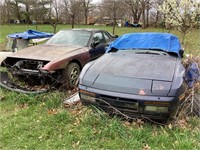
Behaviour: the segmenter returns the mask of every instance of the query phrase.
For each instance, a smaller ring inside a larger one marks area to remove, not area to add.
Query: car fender
[[[95,60],[94,60],[90,62],[85,65],[82,70],[79,76],[79,84],[82,84],[82,80],[85,74],[90,67],[94,64]]]
[[[65,69],[70,62],[78,62],[78,64],[79,64],[81,68],[87,63],[85,62],[88,62],[90,58],[89,55],[89,53],[84,51],[85,52],[79,53],[75,55],[72,54],[71,56],[67,58],[63,58],[55,59],[46,64],[42,69],[44,70],[53,71],[63,69]]]

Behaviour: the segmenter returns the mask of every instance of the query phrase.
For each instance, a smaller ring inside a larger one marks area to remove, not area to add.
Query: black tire
[[[79,74],[80,74],[80,66],[76,63],[70,63],[70,65],[69,63],[67,67],[63,72],[63,77],[64,83],[64,87],[71,88],[73,88],[77,86]]]

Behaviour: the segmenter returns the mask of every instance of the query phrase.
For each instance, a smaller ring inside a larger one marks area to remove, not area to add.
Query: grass
[[[13,92],[0,88],[0,149],[62,149],[146,149],[187,149],[200,149],[200,120],[197,118],[189,118],[186,122],[178,124],[167,124],[164,126],[159,126],[148,122],[141,124],[138,122],[128,123],[130,122],[123,121],[116,117],[110,117],[106,114],[94,108],[88,107],[76,107],[72,109],[63,107],[62,101],[66,95],[58,92],[51,92],[46,94],[32,95],[21,94]],[[4,37],[9,33],[20,32],[30,28],[35,30],[34,26],[18,25],[3,25],[1,28],[1,34],[0,43],[5,44]],[[199,42],[195,42],[198,38],[197,30],[193,30],[189,35],[191,35],[186,40],[191,51],[188,50],[187,52],[198,54],[199,51],[194,50],[200,50],[198,47]],[[120,35],[128,32],[151,31],[161,32],[163,29],[155,29],[151,28],[144,30],[133,28],[117,28],[116,34]],[[39,30],[44,31],[51,32],[52,28],[48,25],[39,26]],[[59,25],[57,29],[70,28],[70,26]],[[112,27],[97,27],[111,31],[112,31]],[[172,31],[179,36],[178,32]]]
[[[199,40],[200,34],[200,30],[198,29],[193,29],[186,35],[185,42],[183,46],[185,50],[185,53],[196,55],[200,55],[200,44]],[[5,37],[9,34],[18,32],[22,32],[26,30],[31,29],[35,30],[36,29],[35,25],[1,25],[0,28],[0,36],[1,34],[0,41],[0,49],[3,49],[6,39]],[[149,28],[142,30],[144,29],[138,28],[133,28],[121,27],[117,27],[116,30],[115,34],[117,35],[121,35],[126,33],[135,32],[168,32],[168,31],[161,28]],[[89,26],[77,25],[74,27],[79,28],[94,28],[103,29],[109,31],[111,34],[112,32],[112,27],[102,26]],[[39,31],[48,32],[53,32],[53,28],[49,25],[38,25],[38,29]],[[58,31],[61,29],[68,29],[72,27],[69,25],[58,25],[57,30]],[[181,39],[181,33],[176,30],[171,30],[171,34],[172,33],[178,36],[179,39]]]
[[[75,109],[63,109],[62,100],[65,96],[61,93],[55,92],[46,94],[36,95],[30,95],[20,94],[1,89],[0,88],[1,96],[0,108],[1,117],[0,115],[1,129],[0,140],[1,142],[0,149],[90,149],[142,149],[146,145],[153,149],[200,149],[199,139],[200,141],[200,128],[198,119],[192,118],[188,121],[187,127],[175,126],[159,126],[148,123],[141,125],[134,123],[130,124],[115,117],[110,117],[94,108],[83,107]]]

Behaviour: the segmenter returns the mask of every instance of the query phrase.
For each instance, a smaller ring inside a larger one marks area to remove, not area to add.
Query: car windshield
[[[70,45],[87,46],[89,40],[91,35],[91,32],[87,31],[75,30],[62,30],[57,33],[50,39],[45,43],[48,44],[55,44]]]

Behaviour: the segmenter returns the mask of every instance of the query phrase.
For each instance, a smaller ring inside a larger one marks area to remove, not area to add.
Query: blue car
[[[175,35],[166,33],[129,33],[121,36],[112,43],[107,50],[107,53],[98,59],[87,64],[83,69],[80,75],[79,82],[79,93],[82,103],[86,105],[90,104],[95,105],[109,113],[114,114],[123,114],[132,118],[148,118],[158,120],[167,120],[174,114],[177,109],[177,106],[184,100],[186,85],[184,81],[185,69],[181,62],[181,58],[183,51],[179,40]]]

